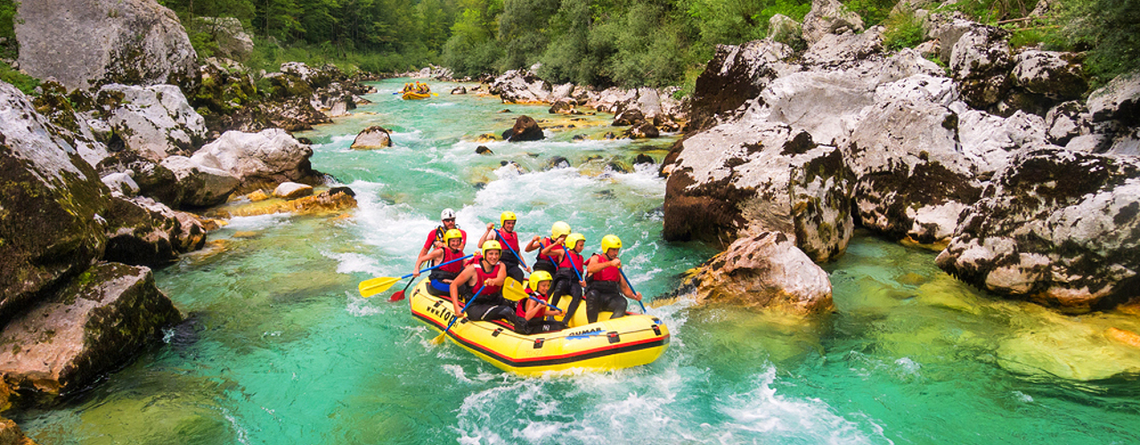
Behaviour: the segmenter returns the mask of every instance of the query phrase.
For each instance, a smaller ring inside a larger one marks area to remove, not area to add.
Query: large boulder
[[[149,343],[161,337],[163,328],[178,322],[183,318],[172,303],[156,286],[150,269],[114,263],[102,263],[86,268],[81,275],[53,296],[40,302],[29,310],[11,319],[0,332],[0,344],[10,345],[0,349],[0,372],[17,393],[35,402],[45,402],[86,388],[100,376],[120,366]]]
[[[969,284],[1015,298],[1026,299],[1074,313],[1105,309],[1140,295],[1140,217],[1140,161],[1069,151],[1058,147],[1044,146],[1020,153],[1008,168],[996,176],[980,200],[965,212],[949,246],[936,258],[939,267]]]
[[[514,125],[511,129],[505,130],[502,135],[505,140],[511,142],[536,141],[546,138],[541,128],[535,120],[528,116],[524,115],[518,117]]]
[[[236,177],[246,186],[256,186],[260,182],[279,183],[289,181],[307,183],[318,183],[319,179],[311,167],[309,159],[313,153],[310,146],[302,143],[282,129],[269,129],[256,133],[247,133],[232,131],[224,133],[221,137],[198,150],[190,159],[199,165],[223,171]]]
[[[693,288],[698,302],[721,302],[779,309],[798,314],[808,314],[825,312],[833,307],[832,288],[827,274],[796,246],[793,238],[782,233],[765,231],[753,236],[741,238],[730,245],[726,251],[715,256],[700,267],[681,284],[683,288]]]
[[[774,14],[769,20],[768,32],[766,40],[782,43],[790,46],[794,48],[802,48],[806,46],[806,42],[803,41],[802,26],[800,23],[789,17],[782,14]]]
[[[158,162],[170,155],[188,155],[205,140],[207,131],[204,119],[191,107],[179,88],[172,85],[155,85],[146,87],[110,84],[99,89],[96,100],[105,107],[108,122],[116,133],[120,135],[127,148],[150,160]]]
[[[164,205],[146,197],[138,197],[130,199],[120,196],[111,199],[111,205],[104,217],[107,221],[107,245],[103,260],[142,266],[161,266],[177,260],[179,254],[201,248],[205,242],[206,233],[201,223],[191,215],[175,211]]]
[[[884,28],[880,26],[876,26],[862,33],[856,34],[847,33],[843,34],[827,34],[809,48],[803,56],[804,63],[809,65],[826,66],[837,66],[868,58],[873,55],[882,52],[882,35]]]
[[[1008,31],[993,27],[984,26],[972,28],[960,37],[953,47],[949,65],[953,76],[959,83],[964,100],[974,108],[985,109],[1000,102],[1009,91],[1010,81],[1010,70],[1013,65],[1010,46],[1007,38]]]
[[[160,169],[171,172],[179,191],[177,204],[170,204],[190,207],[208,207],[223,203],[237,188],[241,184],[241,179],[230,172],[217,168],[203,165],[197,160],[181,156],[170,156],[162,161]]]
[[[1123,75],[1115,79],[1105,86],[1093,92],[1088,99],[1088,108],[1094,122],[1117,121],[1126,126],[1140,126],[1140,74],[1134,73],[1127,75]]]
[[[690,108],[691,128],[696,129],[708,128],[715,124],[715,118],[742,106],[750,99],[757,97],[780,74],[782,62],[793,54],[792,48],[784,44],[763,40],[757,40],[740,45],[718,45],[714,56],[696,80],[694,91],[689,102]]]
[[[175,13],[152,0],[37,0],[18,2],[15,30],[20,49],[18,61],[21,69],[30,75],[42,79],[53,78],[70,89],[85,89],[110,83],[141,85],[193,83],[197,69],[197,56],[184,29]]]
[[[541,79],[534,73],[528,70],[509,70],[492,81],[489,86],[490,93],[499,96],[503,103],[545,103],[550,101],[552,89],[551,85]]]
[[[205,32],[212,36],[217,44],[217,52],[219,56],[232,59],[243,60],[251,55],[254,48],[254,43],[250,35],[245,32],[240,20],[234,17],[198,17],[194,26],[201,32]]]
[[[373,149],[391,147],[392,143],[389,131],[379,126],[371,126],[359,132],[351,145],[352,149],[368,150]]]
[[[669,156],[662,168],[668,175],[664,205],[664,237],[668,240],[702,239],[712,241],[742,237],[769,231],[779,231],[791,238],[793,244],[815,261],[827,261],[843,253],[853,231],[850,198],[852,184],[840,151],[834,147],[817,145],[808,133],[780,124],[758,119],[745,119],[737,122],[722,124],[684,140]]]
[[[804,18],[802,27],[803,31],[803,38],[810,46],[823,39],[826,34],[858,33],[863,31],[864,23],[859,15],[845,6],[838,0],[813,0],[811,10]]]
[[[981,180],[988,180],[996,173],[1006,168],[1014,155],[1024,147],[1039,146],[1046,142],[1046,131],[1045,120],[1041,117],[1018,110],[1011,116],[1007,118],[968,108],[964,103],[958,102],[950,107],[958,114],[958,135],[964,155],[974,164],[974,172]]]
[[[1028,50],[1017,54],[1014,58],[1014,67],[1012,72],[1013,84],[1033,94],[1040,95],[1055,101],[1061,101],[1079,99],[1086,92],[1088,85],[1081,63],[1083,56],[1073,53],[1033,50]]]
[[[922,244],[944,243],[952,234],[960,213],[976,200],[981,190],[981,185],[975,178],[976,167],[965,155],[958,140],[958,115],[946,106],[934,100],[908,100],[881,93],[874,105],[865,109],[844,148],[845,156],[856,178],[855,205],[863,225],[897,239],[907,239]],[[902,90],[888,89],[897,93]]]
[[[101,214],[108,208],[109,191],[92,168],[43,116],[38,115],[26,96],[10,84],[0,82],[0,210],[0,319],[10,317],[14,311],[31,303],[44,292],[64,283],[87,268],[103,254],[106,243]]]

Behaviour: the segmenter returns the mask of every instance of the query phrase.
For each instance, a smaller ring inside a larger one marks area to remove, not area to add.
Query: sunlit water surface
[[[156,273],[158,283],[189,319],[166,334],[166,342],[58,408],[14,414],[18,422],[40,444],[666,443],[1140,443],[1140,395],[1136,379],[1140,353],[1102,337],[1109,325],[1140,332],[1136,316],[1119,313],[1064,317],[1027,304],[995,300],[948,277],[933,265],[934,252],[910,249],[860,233],[840,260],[826,266],[834,285],[835,312],[808,320],[728,306],[694,306],[690,298],[658,299],[649,311],[665,320],[674,335],[668,351],[654,364],[615,372],[524,379],[504,373],[452,344],[430,346],[434,333],[411,317],[405,303],[387,303],[388,293],[366,300],[357,296],[356,283],[370,277],[404,275],[443,207],[456,208],[460,225],[476,240],[503,209],[519,213],[518,230],[527,237],[547,232],[554,221],[564,220],[586,235],[590,253],[604,233],[620,235],[635,288],[650,297],[672,293],[682,274],[716,252],[708,246],[661,241],[663,184],[654,167],[628,167],[638,152],[660,161],[675,138],[636,143],[604,139],[611,116],[553,117],[541,106],[504,105],[487,97],[447,95],[453,84],[433,83],[439,98],[405,102],[392,95],[404,80],[389,80],[351,116],[301,135],[314,141],[313,166],[355,190],[360,206],[344,215],[239,217],[211,236],[212,246]],[[531,115],[548,127],[546,141],[525,143],[475,142],[479,134],[503,132],[519,114]],[[356,152],[348,148],[357,132],[374,124],[393,130],[394,148]],[[555,156],[568,158],[567,166],[548,168]],[[484,144],[495,154],[474,154]]]

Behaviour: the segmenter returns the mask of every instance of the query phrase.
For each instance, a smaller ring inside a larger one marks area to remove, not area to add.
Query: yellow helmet
[[[457,229],[450,229],[445,232],[443,239],[445,244],[449,243],[450,240],[455,239],[462,239],[463,235],[461,231]]]
[[[517,217],[515,213],[510,211],[506,211],[501,213],[500,221],[500,225],[504,225],[506,221],[517,221]]]
[[[551,238],[556,239],[560,236],[570,234],[571,230],[570,225],[563,221],[559,221],[554,223],[551,229]]]
[[[488,240],[483,243],[481,251],[484,257],[486,257],[487,251],[492,250],[498,250],[501,252],[502,248],[499,242],[494,240]]]
[[[567,236],[564,243],[564,246],[570,249],[575,249],[578,241],[585,241],[585,237],[580,233],[572,233]]]
[[[610,234],[603,237],[601,241],[601,248],[603,254],[608,253],[608,250],[613,249],[618,249],[622,248],[622,243],[620,239],[615,235]]]
[[[552,281],[552,277],[548,271],[539,270],[530,275],[529,283],[532,289],[539,283],[543,281]]]

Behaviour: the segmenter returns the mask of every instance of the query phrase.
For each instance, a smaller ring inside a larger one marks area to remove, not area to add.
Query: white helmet
[[[449,208],[445,208],[441,213],[441,220],[454,219],[456,218],[456,214],[455,211]]]

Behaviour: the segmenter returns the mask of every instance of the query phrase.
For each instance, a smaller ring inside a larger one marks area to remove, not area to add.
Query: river
[[[314,141],[313,166],[356,191],[359,207],[346,213],[320,216],[280,215],[236,218],[210,236],[210,246],[156,272],[157,283],[189,318],[136,361],[57,407],[12,414],[29,436],[41,444],[661,443],[1140,443],[1140,351],[1108,341],[1101,334],[1109,325],[1140,332],[1136,315],[1117,312],[1066,317],[1026,303],[997,300],[952,279],[932,265],[936,253],[886,242],[860,231],[841,260],[825,265],[834,285],[835,312],[807,319],[724,305],[695,306],[690,297],[667,299],[684,273],[717,252],[699,243],[666,243],[660,238],[665,184],[654,166],[630,166],[638,152],[661,161],[675,137],[636,142],[605,138],[612,116],[553,117],[544,106],[505,105],[490,97],[446,94],[456,84],[432,83],[439,96],[423,101],[403,101],[393,94],[405,79],[378,81],[372,104],[300,136]],[[562,219],[587,237],[587,253],[595,251],[602,235],[614,233],[624,240],[623,258],[635,288],[646,295],[650,312],[664,320],[674,336],[660,360],[643,367],[603,373],[523,378],[501,372],[451,343],[434,347],[428,341],[437,334],[411,318],[406,302],[388,303],[389,292],[365,300],[356,293],[357,282],[377,276],[401,276],[411,271],[413,259],[444,207],[456,208],[460,225],[474,241],[503,210],[515,211],[523,238],[548,233],[552,223]],[[549,137],[537,143],[476,142],[481,133],[502,133],[522,113],[538,119]],[[395,147],[374,152],[348,149],[355,135],[370,124],[392,129]],[[494,154],[476,155],[478,145],[486,145]],[[568,162],[550,167],[556,155]]]

